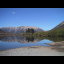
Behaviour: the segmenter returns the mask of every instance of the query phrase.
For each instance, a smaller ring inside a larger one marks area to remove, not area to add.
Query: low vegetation
[[[27,32],[22,34],[26,36],[30,36],[41,37],[64,37],[64,29],[58,28],[60,29],[58,29],[47,31],[38,32],[34,32],[34,30],[33,29],[29,29],[26,31]]]

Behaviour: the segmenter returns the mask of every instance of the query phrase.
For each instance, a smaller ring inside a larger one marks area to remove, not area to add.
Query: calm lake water
[[[17,48],[24,47],[38,46],[45,46],[49,47],[51,46],[46,43],[51,43],[55,42],[64,41],[64,38],[47,38],[49,37],[45,38],[41,38],[29,37],[15,37],[17,36],[11,37],[6,37],[2,36],[1,38],[0,36],[0,50],[5,50]]]

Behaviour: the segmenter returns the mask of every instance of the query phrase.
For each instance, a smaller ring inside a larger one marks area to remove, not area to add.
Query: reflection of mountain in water
[[[20,36],[22,37],[18,36],[11,36],[7,37],[3,36],[4,37],[0,37],[0,41],[10,42],[14,42],[27,43],[32,42],[32,43],[40,41],[39,39],[35,39],[34,37],[26,37]]]
[[[41,40],[46,39],[47,39],[54,42],[59,42],[64,41],[64,37],[38,37],[40,38],[36,37]]]
[[[14,42],[27,43],[31,42],[35,43],[33,42],[37,42],[41,40],[47,39],[51,41],[56,42],[64,41],[64,38],[62,37],[55,37],[57,38],[49,37],[42,37],[44,38],[38,37],[40,38],[35,37],[31,37],[19,36],[0,36],[0,41],[13,42]]]

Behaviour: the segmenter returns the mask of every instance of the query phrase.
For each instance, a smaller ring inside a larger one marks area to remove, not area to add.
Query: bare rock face
[[[0,28],[0,30],[7,32],[16,33],[20,33],[27,32],[25,31],[29,28],[30,29],[34,29],[35,32],[43,31],[43,30],[37,27],[27,26],[21,26],[19,27],[4,27]]]

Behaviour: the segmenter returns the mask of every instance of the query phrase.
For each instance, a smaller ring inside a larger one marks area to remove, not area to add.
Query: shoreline
[[[64,56],[64,53],[56,51],[57,50],[52,49],[52,47],[48,47],[40,46],[34,46],[30,47],[26,47],[13,49],[2,51],[0,51],[0,56]]]

